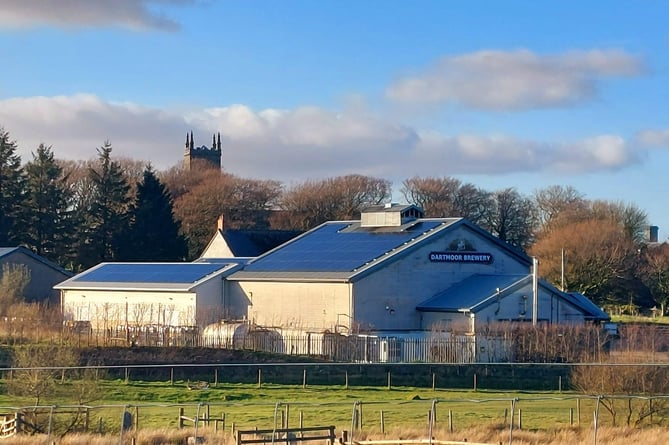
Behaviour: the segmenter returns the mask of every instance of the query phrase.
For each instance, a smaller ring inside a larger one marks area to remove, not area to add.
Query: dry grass
[[[514,430],[512,438],[509,429],[500,425],[488,425],[451,433],[438,428],[433,433],[434,440],[447,440],[471,443],[529,445],[601,444],[612,445],[628,445],[634,442],[646,445],[664,445],[669,443],[669,429],[657,427],[642,429],[604,427],[599,429],[596,442],[592,428],[571,428],[547,431],[536,431]],[[61,438],[41,436],[15,436],[4,442],[16,445],[39,445],[55,443],[61,445],[117,445],[121,442],[119,435],[72,434]],[[192,428],[179,430],[175,429],[143,429],[136,432],[131,431],[125,434],[123,443],[130,444],[133,437],[136,445],[177,445],[186,444],[188,436],[193,436],[194,432]],[[411,429],[403,428],[382,434],[378,431],[357,432],[353,437],[354,441],[427,439],[427,435],[423,429]],[[211,429],[201,428],[197,434],[204,437],[207,444],[225,444],[234,445],[235,441],[229,432],[216,432]]]

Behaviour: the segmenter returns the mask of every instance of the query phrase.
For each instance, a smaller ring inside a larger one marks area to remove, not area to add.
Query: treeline
[[[357,219],[366,206],[388,202],[392,195],[392,184],[389,180],[354,174],[287,185],[278,181],[241,178],[227,172],[197,164],[188,171],[183,165],[176,165],[164,171],[156,171],[144,161],[112,157],[112,144],[107,142],[97,149],[97,158],[83,161],[57,160],[51,147],[41,144],[24,165],[17,153],[18,146],[0,126],[0,246],[23,245],[73,271],[80,271],[104,261],[170,261],[191,260],[199,256],[214,233],[219,216],[224,215],[224,226],[231,229],[257,229],[307,230],[327,220]],[[540,275],[565,290],[584,293],[598,305],[612,305],[627,312],[659,306],[658,313],[663,314],[669,292],[669,246],[646,243],[647,214],[632,203],[590,200],[570,186],[557,185],[538,190],[531,195],[523,195],[514,188],[490,191],[451,177],[413,177],[403,181],[399,191],[407,202],[423,208],[427,217],[465,217],[505,241],[540,259]]]

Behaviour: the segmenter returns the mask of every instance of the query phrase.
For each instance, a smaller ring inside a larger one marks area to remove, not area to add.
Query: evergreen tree
[[[187,254],[187,243],[180,233],[180,223],[174,218],[172,198],[149,165],[144,171],[142,182],[138,183],[136,198],[130,213],[131,217],[130,233],[126,240],[128,241],[126,259],[136,261],[183,261]]]
[[[99,155],[99,167],[89,169],[89,178],[91,182],[93,199],[87,209],[81,209],[85,213],[81,216],[83,221],[81,236],[82,244],[79,248],[79,262],[84,268],[89,267],[103,261],[118,261],[123,259],[120,254],[128,228],[129,185],[119,164],[111,159],[112,145],[107,141],[103,146],[97,150]]]
[[[22,230],[21,232],[24,205],[25,185],[24,175],[21,165],[20,156],[16,154],[17,147],[16,142],[11,140],[8,132],[0,126],[0,246],[13,246],[23,242]]]
[[[70,208],[71,194],[68,189],[66,183],[67,178],[63,175],[63,169],[55,162],[54,155],[50,147],[40,144],[32,160],[25,166],[26,178],[26,217],[25,238],[26,245],[34,251],[60,264],[71,264],[73,259],[70,254],[72,243],[73,222]]]

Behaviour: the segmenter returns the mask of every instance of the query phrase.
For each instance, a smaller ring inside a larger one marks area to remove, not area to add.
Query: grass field
[[[484,424],[509,424],[513,402],[516,425],[520,411],[523,429],[539,430],[580,425],[588,426],[592,423],[596,400],[575,393],[463,391],[400,387],[389,389],[383,387],[303,386],[274,385],[222,384],[204,389],[189,390],[186,382],[178,381],[174,383],[113,380],[102,380],[100,384],[100,399],[90,404],[89,429],[94,429],[101,418],[104,431],[119,431],[123,411],[128,407],[142,427],[156,428],[177,427],[179,408],[183,408],[186,416],[195,417],[198,411],[203,415],[208,410],[212,417],[221,418],[225,415],[225,428],[269,428],[282,423],[294,427],[301,423],[306,426],[335,425],[338,430],[352,430],[354,406],[360,411],[357,415],[363,429],[373,431],[400,427],[424,425],[427,431],[429,413],[435,403],[437,424],[445,425],[452,422],[454,428],[467,428]],[[39,402],[44,406],[56,405],[60,407],[72,404],[70,383],[60,384],[58,397]],[[0,409],[8,413],[12,407],[31,406],[34,402],[30,399],[0,395]],[[604,410],[600,410],[600,425],[611,424]]]
[[[56,414],[52,417],[52,434],[33,437],[14,437],[10,443],[29,445],[54,442],[66,445],[119,443],[119,435],[134,437],[137,444],[178,444],[194,432],[194,423],[186,422],[183,430],[177,430],[180,408],[187,417],[206,416],[222,420],[214,425],[199,424],[199,433],[210,438],[208,443],[234,443],[232,431],[242,429],[334,425],[339,436],[343,430],[351,432],[355,439],[429,438],[429,414],[433,406],[436,413],[433,436],[442,440],[463,440],[485,443],[509,443],[511,433],[515,444],[593,443],[593,420],[597,400],[571,392],[528,392],[458,391],[454,390],[404,387],[366,387],[279,385],[267,384],[221,384],[202,389],[188,390],[188,381],[160,382],[101,380],[99,384],[100,399],[89,405],[88,434],[80,433],[58,438],[58,431],[71,420],[72,414]],[[669,429],[665,428],[665,420],[658,415],[645,421],[642,429],[611,428],[611,416],[601,407],[599,413],[600,443],[627,444],[630,440],[643,441],[645,445],[669,443]],[[58,384],[57,396],[40,402],[43,425],[53,405],[55,413],[68,409],[75,388],[70,381]],[[34,401],[27,398],[10,397],[2,394],[0,398],[0,411],[10,413],[17,407],[30,407]],[[126,410],[131,413],[139,429],[121,433],[121,423]],[[512,406],[514,410],[514,432],[510,431]],[[519,430],[519,414],[523,426]],[[625,423],[619,416],[618,425]],[[633,403],[648,403],[642,399]],[[95,434],[100,429],[104,435]],[[626,405],[621,401],[620,410]]]

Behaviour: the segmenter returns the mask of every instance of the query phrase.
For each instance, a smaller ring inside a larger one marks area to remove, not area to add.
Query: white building
[[[478,324],[502,321],[548,323],[578,323],[607,320],[609,316],[581,295],[563,293],[549,283],[535,278],[532,272],[533,260],[524,253],[462,218],[421,219],[422,212],[414,206],[386,205],[363,212],[361,221],[341,221],[327,222],[252,260],[243,268],[227,277],[227,312],[235,318],[246,318],[257,325],[287,327],[314,332],[371,332],[378,333],[440,330],[475,331]]]
[[[503,321],[545,323],[579,323],[608,320],[609,316],[581,295],[562,292],[533,274],[533,259],[463,218],[422,218],[422,210],[410,205],[376,206],[363,213],[360,221],[335,221],[325,223],[255,258],[203,259],[193,263],[103,263],[55,286],[60,291],[65,320],[90,321],[93,327],[120,325],[204,326],[223,320],[231,323],[245,321],[253,326],[284,332],[325,333],[364,333],[368,335],[407,335],[412,333],[441,332],[472,333],[483,324]]]
[[[120,326],[204,326],[227,316],[223,309],[227,307],[224,282],[225,276],[240,268],[245,262],[237,259],[217,262],[173,263],[102,263],[75,276],[55,286],[61,293],[61,304],[65,322],[85,321],[90,322],[92,329],[107,329]]]

